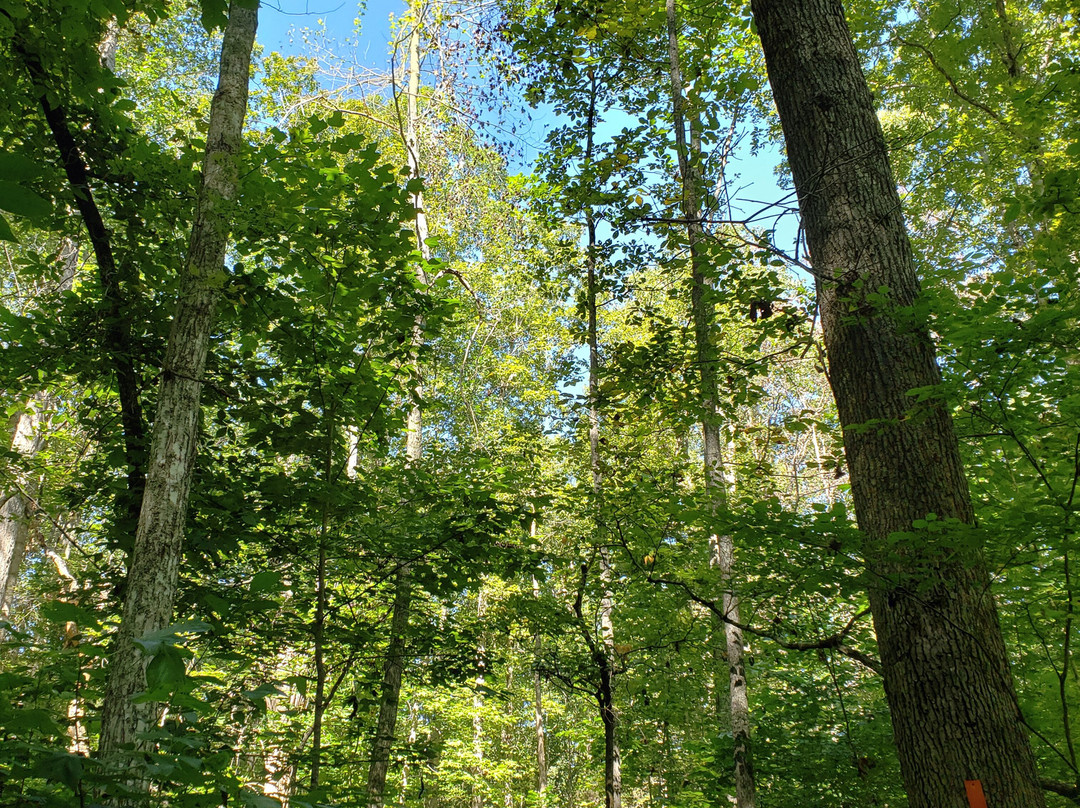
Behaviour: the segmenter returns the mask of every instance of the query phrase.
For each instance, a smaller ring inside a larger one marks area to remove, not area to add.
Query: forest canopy
[[[263,46],[258,24],[283,11],[252,0],[0,0],[0,405],[0,806],[419,806],[423,808],[802,808],[1034,808],[1079,805],[1076,545],[1080,454],[1080,37],[1076,9],[1062,1],[757,0],[726,5],[692,0],[403,0],[391,15],[384,59],[363,59],[339,31],[309,32],[282,53]]]

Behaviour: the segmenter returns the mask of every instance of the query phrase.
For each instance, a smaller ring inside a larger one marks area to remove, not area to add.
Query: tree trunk
[[[405,636],[408,626],[411,596],[411,581],[407,567],[400,567],[395,584],[395,597],[391,622],[391,637],[384,668],[379,710],[368,775],[368,808],[382,808],[391,749],[394,743],[404,662]]]
[[[382,808],[386,778],[396,725],[412,590],[409,564],[401,564],[395,580],[395,596],[391,625],[391,638],[385,664],[376,734],[372,748],[367,787],[369,808]],[[423,0],[415,0],[410,5],[412,24],[409,41],[407,117],[405,147],[410,180],[421,179],[419,141],[417,132],[420,77],[420,43],[423,9]],[[418,316],[413,325],[411,339],[413,369],[410,384],[411,402],[406,425],[406,460],[412,466],[421,460],[423,451],[422,436],[423,411],[421,403],[423,390],[418,355],[423,342],[425,324],[423,318]],[[422,192],[418,190],[411,197],[416,212],[415,225],[418,248],[424,261],[430,260],[430,248],[427,243],[428,227]],[[421,265],[416,271],[421,284],[427,284],[426,270]]]
[[[718,398],[717,357],[712,344],[715,316],[709,297],[711,290],[706,273],[708,260],[702,249],[704,234],[700,219],[698,161],[701,147],[692,131],[689,148],[686,139],[687,124],[678,42],[678,27],[674,0],[666,2],[673,121],[677,155],[682,181],[682,210],[687,226],[692,275],[691,302],[703,414],[701,425],[703,440],[704,474],[707,497],[715,510],[727,506],[727,483],[724,477],[720,427],[717,417]],[[729,674],[728,707],[734,746],[734,774],[737,808],[753,808],[755,801],[755,778],[753,773],[748,694],[745,671],[743,634],[737,625],[740,621],[739,602],[733,586],[734,546],[732,536],[713,533],[709,539],[711,564],[720,570],[723,587],[722,600],[726,649],[725,654]]]
[[[8,619],[29,536],[30,516],[42,484],[40,475],[19,473],[14,482],[0,497],[0,619]],[[45,445],[46,435],[56,403],[52,395],[43,391],[32,395],[26,405],[9,420],[10,429],[6,437],[7,448],[27,461],[32,461]],[[57,291],[66,291],[71,288],[77,268],[80,250],[77,243],[69,239],[64,239],[57,257],[64,263]]]
[[[1045,805],[1014,691],[983,556],[963,527],[975,521],[951,418],[937,397],[919,403],[908,391],[937,387],[941,381],[934,348],[924,324],[911,325],[911,309],[920,291],[885,142],[839,0],[752,0],[753,9],[784,134],[815,273],[831,381],[841,421],[857,516],[864,535],[870,598],[901,769],[912,808],[968,808],[964,780],[981,780],[988,803],[996,808],[1035,808]],[[953,522],[939,535],[912,527],[929,514]]]
[[[605,808],[621,808],[621,755],[617,734],[618,716],[613,697],[614,669],[613,597],[611,590],[612,571],[607,549],[601,545],[600,552],[602,589],[600,615],[601,642],[599,646],[592,642],[587,627],[583,625],[597,668],[598,681],[597,698],[604,730],[605,754]],[[603,490],[603,474],[600,461],[599,374],[599,351],[597,309],[598,275],[596,256],[597,252],[597,236],[596,219],[591,205],[587,205],[585,213],[587,229],[586,280],[587,336],[589,356],[589,428],[590,464],[593,486],[596,534],[599,539],[604,529],[600,513]],[[590,71],[590,104],[587,123],[586,164],[590,164],[593,157],[596,116],[597,80],[594,71]]]
[[[473,740],[473,765],[470,804],[471,808],[483,808],[485,802],[484,775],[484,732],[483,711],[485,702],[482,693],[486,685],[486,649],[482,631],[479,636],[476,657],[477,670],[474,683],[472,718]],[[477,595],[477,619],[479,624],[483,625],[485,614],[485,602],[482,582]]]
[[[543,650],[542,632],[538,630],[534,634],[534,655],[536,662],[533,673],[534,697],[534,723],[536,735],[537,781],[538,804],[543,808],[546,804],[546,795],[548,776],[548,768],[545,721],[543,706],[543,696],[542,679],[539,666]],[[532,579],[534,598],[539,599],[539,584],[535,577]],[[535,537],[536,529],[536,520],[532,519],[530,523],[530,537]]]
[[[100,749],[103,756],[111,756],[155,723],[159,708],[153,703],[133,704],[132,697],[145,690],[145,670],[148,660],[134,642],[145,634],[165,628],[171,620],[182,551],[182,538],[197,442],[202,377],[223,274],[230,206],[236,194],[238,179],[237,159],[247,105],[251,53],[257,22],[257,8],[248,7],[233,1],[223,39],[218,87],[211,106],[203,175],[185,270],[166,350],[158,407],[152,435],[147,479],[128,579],[122,624],[114,645],[103,707]]]

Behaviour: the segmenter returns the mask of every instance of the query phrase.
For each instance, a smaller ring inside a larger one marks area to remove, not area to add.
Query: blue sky
[[[328,44],[362,65],[385,69],[388,61],[387,46],[392,35],[390,16],[401,14],[406,7],[406,0],[373,0],[358,5],[356,0],[264,0],[260,14],[259,41],[268,50],[276,50],[286,54],[302,54],[304,50],[302,32],[305,28],[312,31],[325,30]],[[779,148],[771,147],[752,157],[746,148],[730,166],[739,176],[734,189],[735,216],[746,216],[761,209],[764,203],[784,200],[789,193],[777,186],[774,170],[781,158]],[[788,215],[779,225],[775,243],[783,249],[792,250],[797,226],[796,218]],[[526,140],[533,144],[543,143],[543,126],[552,122],[538,111]],[[511,167],[515,170],[528,171],[528,162],[536,157],[536,148],[524,148],[525,163]],[[762,219],[759,226],[773,226],[768,219]],[[793,204],[793,198],[787,198],[787,204]]]

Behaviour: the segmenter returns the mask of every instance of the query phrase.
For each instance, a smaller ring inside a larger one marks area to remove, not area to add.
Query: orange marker
[[[982,785],[980,780],[964,780],[968,801],[970,808],[988,808]]]

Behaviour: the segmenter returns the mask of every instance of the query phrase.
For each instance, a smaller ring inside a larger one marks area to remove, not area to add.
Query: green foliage
[[[38,440],[2,446],[0,491],[28,496],[29,551],[0,628],[0,805],[88,805],[107,798],[170,805],[363,805],[397,571],[407,564],[415,591],[387,800],[400,805],[602,806],[603,730],[597,708],[598,648],[613,672],[626,805],[724,805],[733,795],[727,668],[718,616],[727,584],[710,560],[709,536],[727,533],[735,540],[760,803],[904,806],[867,610],[861,542],[850,512],[843,454],[807,281],[757,222],[732,221],[729,190],[740,139],[755,148],[774,134],[764,72],[745,8],[682,3],[679,37],[705,217],[703,245],[721,396],[710,411],[699,398],[686,234],[668,94],[666,19],[657,3],[505,3],[500,27],[474,30],[448,6],[429,7],[422,39],[429,60],[485,48],[517,90],[552,119],[534,174],[515,177],[449,79],[422,88],[418,137],[431,260],[418,252],[400,115],[406,98],[320,86],[321,59],[268,53],[261,59],[219,315],[203,386],[201,431],[175,625],[138,640],[147,662],[147,700],[167,705],[148,751],[110,768],[94,756],[110,639],[121,619],[133,461],[118,417],[117,356],[133,361],[142,412],[152,413],[170,310],[187,245],[224,3],[0,2],[0,238],[3,242],[0,388],[6,423],[36,411]],[[925,541],[948,555],[985,542],[1024,712],[1046,777],[1074,782],[1076,552],[1078,247],[1077,40],[1065,7],[957,2],[935,6],[854,2],[849,17],[875,84],[925,284],[914,311],[893,311],[889,289],[862,290],[853,313],[932,319],[945,385],[911,392],[912,405],[944,399],[956,415],[980,523],[976,531],[927,515],[877,551],[902,553]],[[103,277],[40,99],[65,112],[116,260],[116,278]],[[588,264],[597,270],[601,492],[591,486],[584,343]],[[698,423],[722,418],[728,502],[720,507],[704,486]],[[418,400],[424,414],[424,460],[405,462],[405,413]],[[122,31],[115,72],[101,66],[98,47],[113,16]],[[321,786],[310,790],[313,720],[321,683]],[[110,293],[118,292],[129,343],[111,344]],[[538,794],[537,713],[547,742],[548,791]],[[614,646],[607,652],[598,614],[611,597]]]

